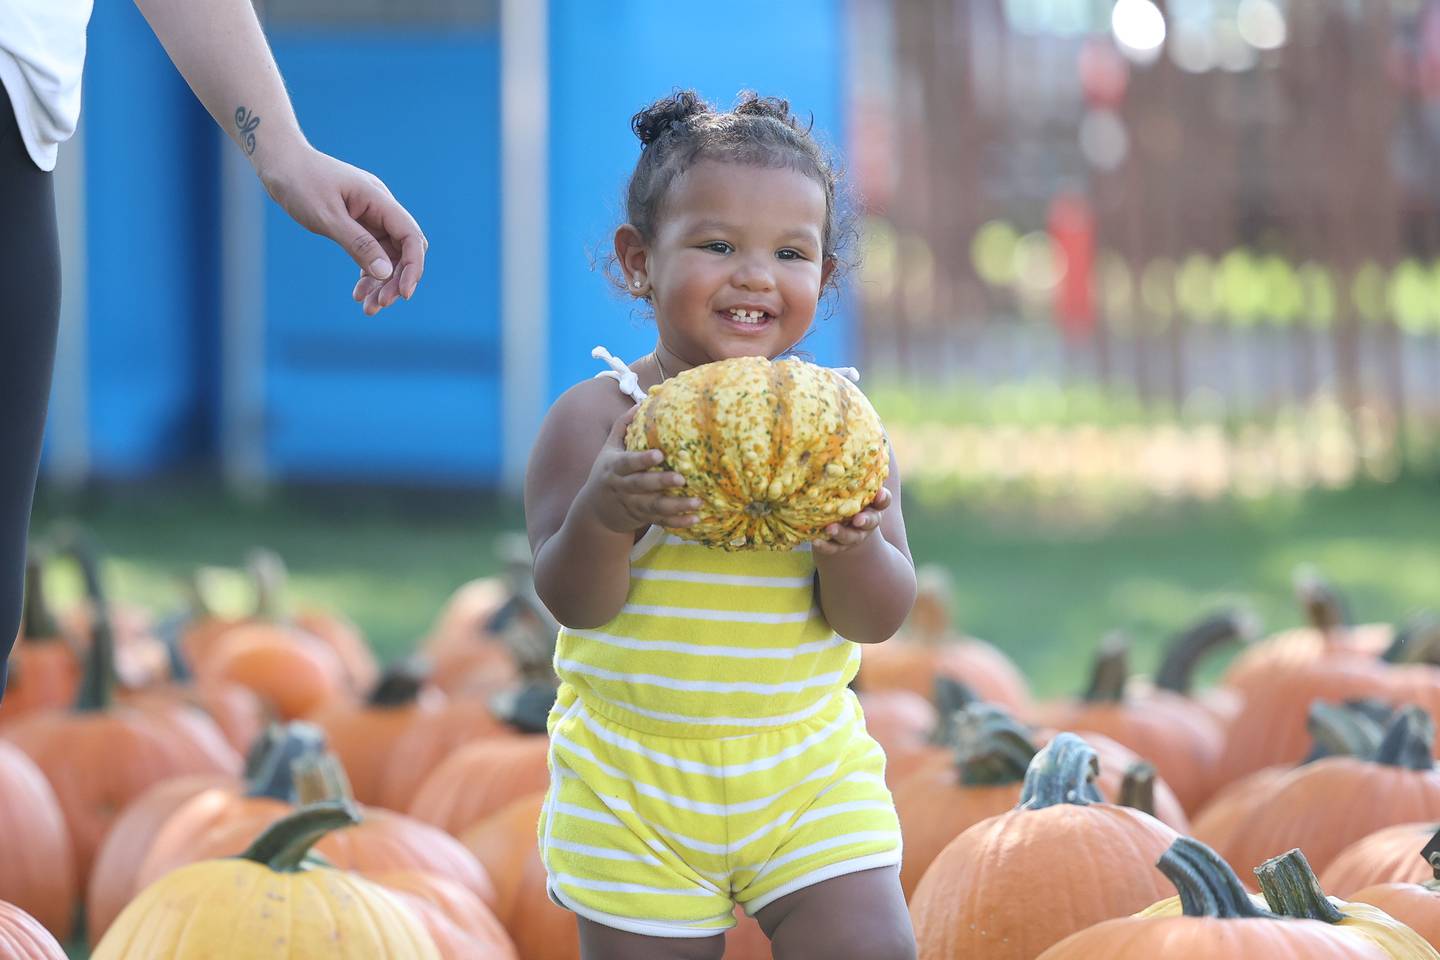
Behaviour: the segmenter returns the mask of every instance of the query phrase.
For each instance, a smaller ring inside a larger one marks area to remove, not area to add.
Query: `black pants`
[[[26,543],[54,361],[60,302],[59,251],[52,175],[37,168],[29,156],[19,132],[8,95],[0,87],[0,654],[0,696],[11,647],[20,623]]]

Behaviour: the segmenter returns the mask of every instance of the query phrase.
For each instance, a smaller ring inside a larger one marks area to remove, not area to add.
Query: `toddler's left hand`
[[[831,556],[848,552],[863,544],[870,536],[878,531],[881,524],[881,512],[891,504],[892,499],[888,489],[882,487],[870,505],[843,524],[831,524],[824,529],[825,538],[813,540],[812,549],[816,555]]]

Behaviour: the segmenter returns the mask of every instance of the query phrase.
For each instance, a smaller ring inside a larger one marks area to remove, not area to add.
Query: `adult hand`
[[[417,223],[377,177],[306,145],[280,159],[274,160],[261,171],[261,179],[272,198],[299,224],[340,244],[362,270],[352,296],[371,317],[400,298],[411,299],[422,277],[428,242]]]

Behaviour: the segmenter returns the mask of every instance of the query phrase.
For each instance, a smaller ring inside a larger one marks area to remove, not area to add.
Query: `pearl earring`
[[[642,281],[638,278],[632,281],[632,285],[638,290],[642,285]]]

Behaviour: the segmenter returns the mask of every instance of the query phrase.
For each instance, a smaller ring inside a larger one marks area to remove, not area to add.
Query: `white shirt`
[[[86,31],[94,0],[0,0],[0,83],[9,95],[23,140],[32,159],[43,170],[54,170],[58,145],[74,133],[79,117],[83,68],[86,49]]]

